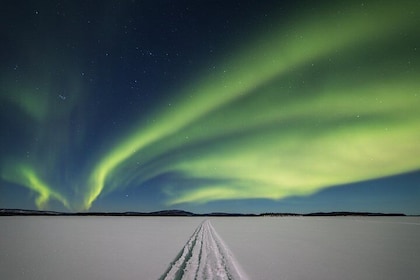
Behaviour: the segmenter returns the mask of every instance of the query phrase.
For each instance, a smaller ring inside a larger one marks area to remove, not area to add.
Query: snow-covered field
[[[212,278],[241,275],[250,279],[390,279],[418,279],[420,272],[420,218],[413,217],[294,217],[211,218],[207,220],[200,217],[0,217],[0,279],[137,279],[156,279],[175,276]]]
[[[318,279],[322,280],[335,279],[367,280],[380,279],[385,280],[406,279],[420,279],[420,218],[416,217],[300,217],[266,218],[261,217],[256,219],[237,219],[233,221],[228,219],[211,219],[212,223],[215,228],[234,254],[251,279],[284,279],[291,280]]]

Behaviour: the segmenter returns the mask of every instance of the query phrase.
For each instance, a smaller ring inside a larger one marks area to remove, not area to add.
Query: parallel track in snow
[[[198,227],[176,258],[171,264],[169,268],[160,279],[165,280],[192,279],[247,279],[247,278],[232,254],[211,224],[209,220],[206,220]]]

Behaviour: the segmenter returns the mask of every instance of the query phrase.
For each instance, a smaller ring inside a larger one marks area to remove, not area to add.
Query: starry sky
[[[68,211],[154,211],[164,209],[182,209],[199,213],[222,211],[250,213],[271,212],[366,211],[420,214],[420,4],[415,1],[249,1],[245,0],[115,1],[13,1],[5,0],[0,14],[0,207]]]

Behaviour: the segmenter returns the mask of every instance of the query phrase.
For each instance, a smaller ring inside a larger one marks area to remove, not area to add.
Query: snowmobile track
[[[232,254],[211,224],[209,220],[205,220],[195,231],[184,247],[161,278],[165,280],[192,279],[247,279],[247,278]]]

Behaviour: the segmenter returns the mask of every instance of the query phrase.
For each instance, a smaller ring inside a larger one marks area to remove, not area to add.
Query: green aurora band
[[[179,89],[168,89],[168,99],[147,118],[139,116],[137,127],[113,138],[104,140],[82,165],[83,172],[74,172],[76,163],[66,163],[71,153],[79,151],[87,133],[82,127],[77,135],[70,128],[72,122],[83,121],[89,109],[87,94],[80,77],[69,77],[65,83],[71,92],[62,108],[57,98],[54,77],[49,74],[58,65],[48,65],[36,72],[34,80],[44,81],[43,95],[33,93],[33,88],[7,83],[7,77],[2,77],[1,93],[20,92],[0,96],[20,109],[31,121],[25,124],[38,140],[30,150],[31,158],[22,153],[11,161],[9,157],[1,163],[1,179],[28,188],[36,194],[35,205],[41,209],[46,209],[50,201],[58,202],[68,209],[89,210],[98,198],[120,188],[137,187],[154,178],[167,175],[172,177],[161,186],[168,205],[187,203],[204,203],[220,200],[263,198],[277,200],[292,196],[307,196],[327,188],[349,183],[395,175],[420,169],[420,76],[418,44],[420,4],[410,1],[405,2],[377,1],[364,6],[350,4],[337,15],[335,7],[320,8],[315,12],[301,14],[287,25],[274,23],[272,27],[250,30],[248,39],[241,42],[223,57],[215,70],[205,66],[194,81],[186,81],[186,87]],[[62,186],[52,186],[60,181],[61,177],[74,193],[65,193]],[[68,61],[69,72],[80,73],[78,63]],[[64,171],[54,171],[65,165]]]
[[[218,68],[227,70],[219,74],[202,74],[206,77],[177,95],[181,97],[156,115],[154,124],[139,128],[114,147],[94,168],[85,199],[85,208],[89,208],[106,187],[110,190],[129,184],[140,184],[148,179],[166,172],[176,171],[188,178],[200,178],[218,182],[185,190],[168,186],[165,191],[170,197],[168,204],[191,202],[205,202],[224,199],[264,198],[277,199],[295,195],[308,195],[327,187],[415,170],[420,167],[418,143],[420,136],[418,126],[420,118],[418,90],[420,83],[415,81],[416,72],[402,78],[397,70],[388,77],[367,80],[347,71],[338,75],[332,70],[326,73],[334,77],[325,78],[325,83],[312,88],[297,87],[293,90],[287,89],[288,79],[297,79],[291,72],[299,68],[306,69],[316,63],[324,63],[328,57],[335,57],[337,52],[363,52],[373,40],[385,43],[396,39],[398,32],[413,27],[413,18],[407,17],[406,10],[400,11],[401,7],[374,7],[364,14],[353,10],[338,21],[324,16],[307,20],[296,27],[296,34],[286,36],[279,30],[257,39]],[[380,65],[367,71],[377,72]],[[337,80],[343,81],[337,86]]]
[[[33,79],[29,82],[18,84],[12,84],[5,82],[12,79],[5,79],[1,89],[1,93],[10,93],[2,96],[6,101],[12,104],[11,108],[23,115],[25,128],[24,137],[27,143],[19,147],[13,158],[7,157],[0,171],[1,178],[5,180],[25,187],[33,191],[38,195],[35,201],[36,206],[40,209],[48,209],[50,200],[56,200],[68,209],[72,209],[71,201],[66,194],[60,192],[54,177],[66,177],[67,181],[73,181],[72,176],[68,174],[68,168],[72,164],[66,161],[75,148],[83,142],[83,133],[77,134],[69,128],[71,122],[84,117],[82,113],[84,109],[82,91],[80,78],[70,76],[66,82],[68,91],[72,93],[65,103],[54,94],[60,91],[59,86],[50,70],[51,69],[59,69],[59,61],[57,57],[56,62],[36,67],[35,73],[31,73]],[[71,68],[70,61],[65,67]],[[60,164],[64,164],[64,168],[60,170]]]
[[[14,170],[6,173],[7,175],[6,180],[10,181],[26,187],[31,190],[37,193],[37,198],[35,199],[35,203],[38,209],[47,209],[47,205],[48,201],[52,198],[62,203],[66,208],[70,208],[69,202],[62,195],[55,191],[39,178],[35,171],[29,167],[25,166],[14,166]]]

